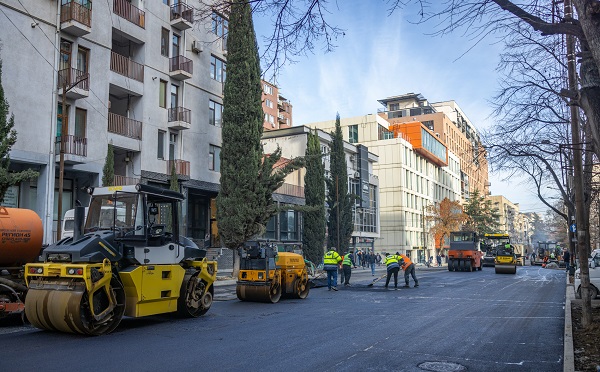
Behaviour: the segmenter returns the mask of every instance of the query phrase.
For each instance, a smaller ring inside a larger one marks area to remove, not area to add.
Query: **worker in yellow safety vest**
[[[324,264],[324,269],[327,273],[328,290],[332,290],[337,291],[337,278],[338,264],[342,261],[342,257],[337,253],[333,246],[329,251],[325,253],[323,262]]]
[[[344,286],[350,286],[351,271],[352,267],[356,268],[352,252],[348,251],[343,257],[342,265],[343,271]]]
[[[400,267],[398,262],[399,260],[398,256],[394,254],[386,253],[385,262],[387,270],[387,276],[386,281],[385,288],[389,288],[388,287],[392,274],[394,275],[394,281],[395,287],[397,290],[398,278],[398,274]]]

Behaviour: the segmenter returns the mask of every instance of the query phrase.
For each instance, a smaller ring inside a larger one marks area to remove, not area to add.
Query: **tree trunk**
[[[596,0],[571,0],[578,14],[578,20],[580,24],[588,45],[596,67],[597,73],[600,73],[600,3]]]

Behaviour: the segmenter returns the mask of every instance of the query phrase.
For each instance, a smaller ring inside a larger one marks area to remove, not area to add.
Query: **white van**
[[[72,237],[74,232],[74,213],[75,209],[66,210],[63,220],[62,219],[61,239],[63,239],[67,237]],[[88,207],[85,208],[84,220],[84,224],[85,224],[85,220],[87,216],[88,211]]]
[[[592,251],[590,258],[588,260],[590,285],[589,289],[591,298],[594,299],[599,295],[600,283],[600,248]],[[580,269],[575,270],[575,282],[574,282],[576,294],[577,298],[581,298],[581,288]]]

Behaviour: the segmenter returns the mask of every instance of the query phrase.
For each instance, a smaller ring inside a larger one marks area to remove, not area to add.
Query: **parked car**
[[[595,249],[597,250],[592,251],[590,258],[588,258],[589,273],[590,283],[589,289],[591,298],[593,299],[597,298],[599,294],[600,284],[600,249]],[[581,298],[581,288],[580,269],[575,270],[575,277],[574,286],[575,284],[576,297]]]

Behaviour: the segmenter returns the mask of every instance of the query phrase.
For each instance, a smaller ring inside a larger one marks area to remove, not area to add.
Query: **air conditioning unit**
[[[192,42],[192,51],[195,53],[201,53],[203,50],[203,46],[201,42],[197,40]]]
[[[355,162],[355,156],[353,155],[352,154],[349,158],[350,162]]]
[[[357,178],[361,177],[360,176],[360,172],[359,171],[355,171],[354,173],[354,177]]]

